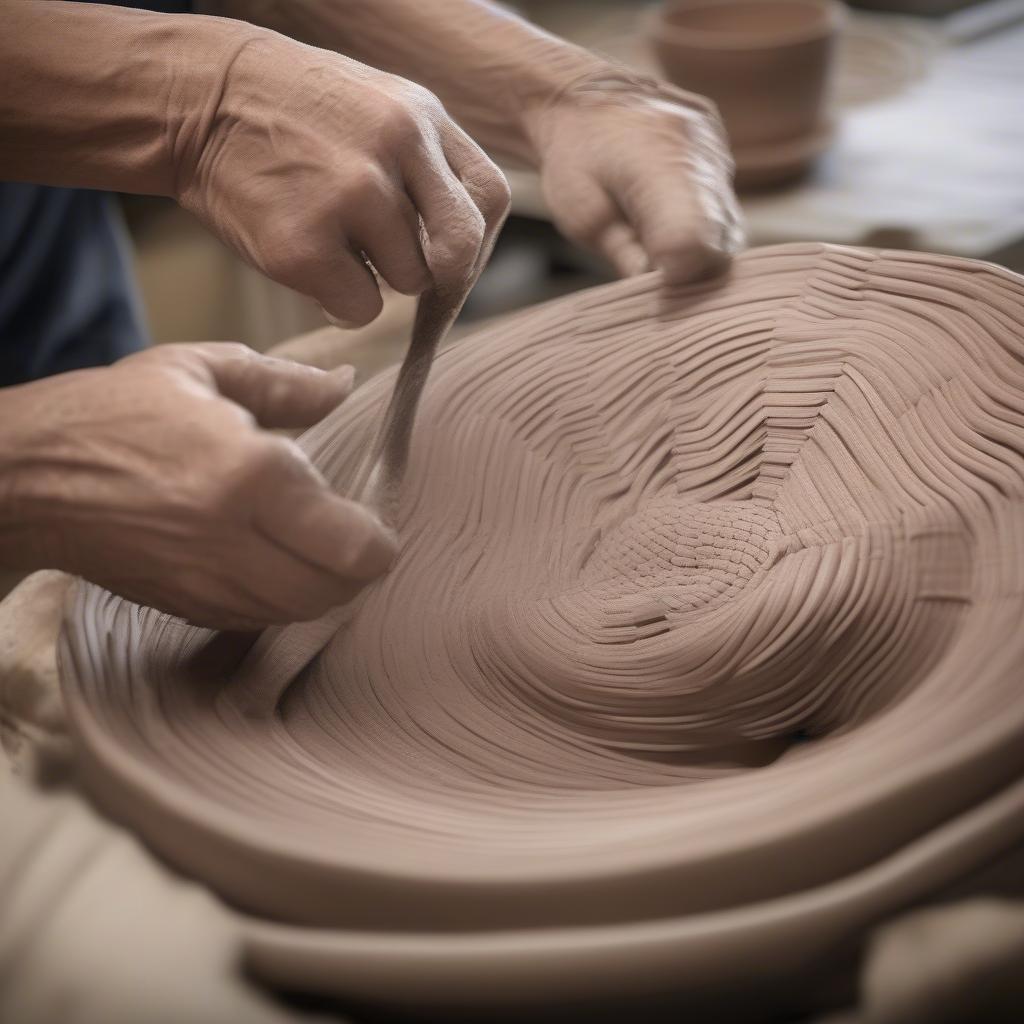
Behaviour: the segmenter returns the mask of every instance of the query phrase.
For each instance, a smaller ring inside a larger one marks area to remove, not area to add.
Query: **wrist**
[[[521,139],[520,151],[515,154],[531,166],[539,167],[546,144],[546,124],[549,112],[560,107],[578,83],[600,78],[609,68],[609,63],[587,51],[539,32],[514,65],[509,66],[502,88],[494,90],[496,101],[502,104],[508,123],[516,128]]]
[[[412,80],[434,91],[457,121],[488,150],[534,166],[540,159],[530,128],[534,115],[562,92],[567,84],[607,67],[607,62],[586,50],[551,35],[495,4],[473,0],[435,0],[427,5],[418,0],[379,0],[371,5],[360,0],[253,0],[244,17],[315,46],[339,52],[367,64]],[[240,0],[205,0],[216,11],[233,14]]]
[[[179,52],[188,53],[187,59],[174,62],[173,71],[166,85],[163,132],[168,173],[168,195],[180,201],[192,187],[205,161],[210,160],[210,151],[219,129],[233,118],[237,121],[246,116],[247,110],[233,108],[237,91],[232,82],[246,72],[252,51],[276,43],[277,34],[247,23],[227,18],[170,16],[183,24],[177,46]]]
[[[66,449],[67,439],[40,410],[53,409],[73,398],[73,394],[64,395],[64,384],[92,371],[87,370],[62,375],[57,378],[4,388],[0,401],[0,563],[4,568],[28,571],[46,568],[56,568],[74,571],[67,558],[66,527],[60,506],[60,480],[74,476],[73,459]]]

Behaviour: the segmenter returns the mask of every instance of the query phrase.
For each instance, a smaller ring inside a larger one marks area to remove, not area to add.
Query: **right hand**
[[[505,177],[483,152],[448,116],[438,99],[420,86],[328,51],[300,44],[277,34],[235,22],[231,30],[244,38],[227,54],[209,88],[215,98],[197,115],[182,111],[183,142],[175,147],[177,198],[259,270],[279,282],[315,299],[342,326],[362,326],[373,320],[383,307],[377,279],[364,261],[364,253],[380,277],[402,294],[419,294],[433,281],[447,283],[470,280],[486,257],[510,205]]]
[[[238,344],[162,345],[104,368],[72,372],[0,391],[0,563],[19,569],[58,568],[84,577],[128,598],[212,628],[255,630],[270,624],[314,618],[347,600],[388,568],[395,554],[395,539],[367,508],[336,495],[294,442],[258,428],[305,427],[317,422],[347,396],[352,386],[351,367],[330,373],[262,356]]]

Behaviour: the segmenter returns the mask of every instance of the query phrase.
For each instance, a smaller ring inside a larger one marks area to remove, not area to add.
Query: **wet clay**
[[[510,317],[439,356],[423,397],[396,510],[402,553],[392,572],[361,595],[324,652],[253,714],[228,696],[241,652],[232,637],[197,629],[82,584],[61,642],[62,678],[86,784],[103,805],[173,863],[252,915],[248,952],[255,971],[287,986],[414,1003],[522,1003],[733,986],[800,970],[896,910],[920,901],[1024,840],[1024,280],[995,266],[955,258],[809,244],[753,250],[738,259],[728,279],[665,293],[654,274],[591,290]],[[386,375],[363,388],[301,442],[329,481],[345,493],[364,457],[395,378]]]
[[[468,280],[432,286],[418,298],[410,344],[397,375],[380,423],[347,489],[348,497],[368,505],[389,528],[397,526],[399,494],[408,459],[417,409],[436,353],[461,309],[476,277],[475,272]],[[346,605],[330,610],[316,620],[265,629],[256,640],[220,697],[244,713],[259,716],[273,715],[282,692],[349,620],[355,605]]]

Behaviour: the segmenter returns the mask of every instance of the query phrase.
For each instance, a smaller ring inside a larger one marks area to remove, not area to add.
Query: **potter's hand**
[[[258,429],[307,426],[319,420],[350,392],[351,368],[330,374],[258,355],[238,344],[163,345],[105,368],[79,371],[8,389],[0,396],[0,477],[5,491],[0,508],[0,564],[25,569],[52,567],[76,573],[126,597],[210,627],[248,629],[317,615],[346,600],[387,568],[394,554],[394,541],[368,509],[335,495],[294,442]]]
[[[476,144],[452,122],[435,96],[408,81],[242,21],[185,15],[161,15],[104,5],[27,0],[4,11],[4,32],[0,34],[0,178],[174,196],[252,264],[280,282],[313,297],[338,320],[357,326],[371,321],[382,307],[377,281],[362,257],[365,253],[380,276],[402,293],[420,293],[432,279],[459,282],[471,276],[508,209],[508,187],[502,175]],[[246,19],[269,5],[247,4],[238,12]]]
[[[660,267],[670,282],[686,281],[720,269],[743,243],[743,230],[731,183],[732,165],[720,123],[711,103],[668,85],[611,70],[587,74],[539,104],[526,120],[538,159],[544,193],[557,224],[567,236],[606,257],[624,277]]]
[[[720,267],[743,242],[731,183],[731,163],[718,117],[709,101],[617,67],[518,18],[504,6],[480,0],[376,0],[308,0],[300,4],[253,4],[238,0],[202,0],[205,9],[246,18],[257,17],[281,31],[412,78],[436,92],[452,115],[492,153],[540,168],[544,191],[556,222],[567,235],[608,258],[623,275],[661,266],[670,280],[687,280]]]
[[[310,296],[343,325],[360,326],[376,318],[382,305],[377,280],[360,255],[364,252],[380,276],[400,293],[418,294],[434,279],[467,280],[506,215],[510,195],[503,175],[477,145],[450,120],[437,98],[419,86],[334,53],[299,44],[270,32],[256,30],[224,72],[215,111],[193,140],[184,146],[177,176],[179,201],[232,243],[248,261],[276,280]],[[422,241],[420,219],[428,239]]]

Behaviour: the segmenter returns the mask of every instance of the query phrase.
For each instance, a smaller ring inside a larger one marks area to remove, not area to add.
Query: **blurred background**
[[[823,128],[811,142],[806,166],[787,181],[740,191],[751,245],[810,240],[929,251],[991,260],[1024,272],[1024,0],[862,0],[844,12],[830,50]],[[304,334],[284,347],[296,359],[326,366],[349,360],[368,374],[399,359],[408,339],[414,300],[391,294],[378,321],[359,332],[324,331],[325,317],[314,303],[269,281],[245,265],[171,201],[126,196],[124,206],[152,334],[155,340],[239,340],[263,351]],[[609,270],[560,237],[552,226],[534,173],[506,168],[513,191],[512,213],[491,263],[472,296],[452,337],[455,341],[476,321],[612,278]],[[654,47],[659,6],[636,0],[522,0],[514,8],[541,26],[646,74],[667,77]]]

